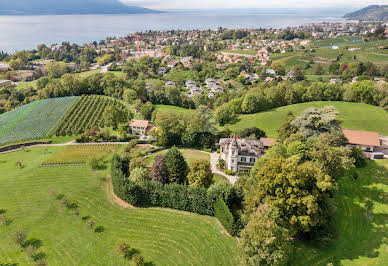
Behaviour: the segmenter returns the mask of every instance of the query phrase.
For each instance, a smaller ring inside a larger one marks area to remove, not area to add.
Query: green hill
[[[53,133],[55,128],[64,116],[71,108],[78,99],[80,97],[66,97],[64,98],[57,98],[35,101],[0,115],[0,144],[17,141],[31,139],[37,139],[49,136]]]
[[[130,265],[129,261],[123,259],[117,250],[118,242],[125,241],[140,252],[147,262],[151,262],[156,265],[235,265],[233,259],[236,255],[236,239],[226,235],[214,217],[204,216],[170,209],[152,208],[124,208],[114,203],[109,185],[105,180],[110,170],[92,171],[89,166],[57,166],[41,167],[41,163],[67,148],[61,147],[42,147],[0,155],[0,208],[12,222],[9,226],[0,225],[0,264],[34,265],[34,263],[13,240],[14,231],[21,230],[28,232],[28,239],[34,238],[43,241],[39,251],[45,253],[48,265]],[[68,200],[77,202],[79,213],[66,208],[61,200],[55,198],[62,192]],[[104,226],[104,233],[95,233],[82,218],[89,216],[96,226]],[[20,168],[15,165],[16,160],[22,162],[24,167]]]
[[[311,107],[321,108],[328,105],[336,107],[339,112],[339,119],[343,121],[342,127],[346,128],[378,132],[384,135],[388,135],[388,113],[383,108],[365,104],[345,102],[327,102],[322,101],[318,102],[313,102],[291,105],[277,108],[254,114],[240,115],[235,123],[230,125],[229,128],[233,131],[238,131],[245,128],[254,127],[258,127],[265,131],[268,137],[277,137],[277,130],[288,112],[293,112],[294,114],[298,114],[305,109]]]
[[[362,9],[345,15],[344,18],[351,19],[351,20],[370,21],[387,21],[388,19],[388,5],[371,5],[367,7]]]

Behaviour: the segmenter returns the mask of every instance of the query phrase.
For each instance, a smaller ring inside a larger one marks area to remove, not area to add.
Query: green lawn
[[[209,160],[210,162],[210,155],[200,151],[200,150],[184,148],[185,149],[179,149],[179,150],[183,155],[187,163],[190,164],[190,162],[191,162],[202,159]],[[155,157],[159,155],[163,155],[167,153],[167,150],[164,150],[159,152],[151,154],[151,155],[145,158],[145,161],[146,165],[151,167],[154,161]]]
[[[160,111],[171,111],[180,113],[184,113],[192,111],[193,110],[183,108],[181,107],[169,105],[155,105],[155,110]]]
[[[220,52],[235,54],[250,55],[254,56],[257,55],[257,51],[256,50],[244,49],[240,49],[236,50],[221,50]]]
[[[12,233],[17,230],[27,230],[29,238],[42,239],[43,246],[39,249],[47,254],[48,265],[129,265],[116,251],[116,245],[123,240],[141,252],[146,261],[159,265],[235,265],[233,259],[236,255],[236,240],[223,234],[215,218],[167,209],[155,208],[143,208],[125,209],[111,202],[107,196],[106,182],[101,178],[106,176],[108,170],[93,172],[86,166],[39,167],[41,163],[64,148],[60,147],[40,148],[0,155],[0,209],[6,209],[6,215],[13,220],[10,226],[0,226],[0,263],[15,263],[19,265],[34,265],[12,240]],[[52,196],[53,191],[64,194],[67,198],[78,202],[80,214],[79,216],[68,210]],[[96,226],[104,226],[105,231],[99,234],[92,231],[80,217],[91,216]],[[15,163],[18,159],[26,166],[22,169],[17,168]]]
[[[229,128],[233,131],[238,131],[245,128],[258,127],[265,131],[268,137],[277,137],[277,130],[288,112],[292,111],[294,114],[298,114],[305,109],[311,107],[321,108],[328,105],[332,105],[336,107],[340,113],[338,118],[343,121],[342,127],[347,128],[360,130],[375,131],[388,136],[388,113],[383,108],[360,103],[338,102],[309,102],[281,107],[258,113],[239,116],[236,123],[230,125]]]
[[[297,243],[296,253],[292,265],[330,265],[360,265],[388,265],[388,160],[378,160],[380,161],[371,162],[369,166],[358,170],[359,177],[355,180],[351,177],[340,177],[338,191],[336,198],[338,208],[337,213],[337,222],[338,236],[329,247],[323,247]],[[366,211],[364,207],[367,200],[371,200],[374,204],[374,208],[372,214],[367,215]]]

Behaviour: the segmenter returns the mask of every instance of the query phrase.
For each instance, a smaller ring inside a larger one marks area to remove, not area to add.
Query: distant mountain
[[[347,14],[343,17],[351,20],[370,21],[388,21],[388,5],[371,5],[367,7],[352,13]]]
[[[128,6],[116,0],[0,0],[0,15],[53,15],[76,14],[127,14],[150,13],[159,13],[160,11],[134,6]]]

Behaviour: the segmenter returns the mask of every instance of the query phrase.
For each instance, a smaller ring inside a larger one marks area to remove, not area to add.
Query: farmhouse
[[[381,146],[379,133],[375,132],[365,131],[346,129],[342,129],[345,136],[348,140],[349,142],[348,146],[351,147],[357,146],[361,148],[363,151],[368,152],[374,152],[376,148]]]
[[[245,139],[240,139],[235,136],[230,138],[221,138],[219,142],[220,150],[220,158],[225,161],[225,167],[230,170],[234,172],[245,172],[250,171],[257,159],[264,155],[264,146],[262,141],[251,140]]]
[[[12,84],[12,81],[10,80],[0,80],[0,88],[3,87],[4,87],[8,86]]]
[[[128,126],[130,126],[133,133],[137,134],[144,135],[153,129],[155,127],[147,120],[140,120],[132,119],[130,125]]]

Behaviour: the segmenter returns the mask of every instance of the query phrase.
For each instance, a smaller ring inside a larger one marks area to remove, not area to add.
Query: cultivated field
[[[336,107],[339,112],[339,119],[343,121],[342,127],[351,129],[373,131],[379,132],[381,134],[388,135],[388,113],[383,108],[360,103],[340,102],[323,102],[311,102],[285,106],[254,114],[242,115],[237,119],[237,122],[228,127],[233,131],[237,131],[245,128],[258,127],[265,131],[268,137],[277,137],[277,130],[288,112],[292,111],[296,115],[298,114],[307,108],[312,107],[321,108],[330,105]]]
[[[88,162],[91,158],[102,158],[106,156],[115,152],[121,145],[109,144],[100,144],[92,145],[86,144],[88,145],[72,145],[67,147],[61,151],[56,153],[43,163],[44,165],[59,164],[80,164]]]
[[[7,217],[12,219],[10,226],[0,226],[0,263],[16,263],[20,265],[34,264],[14,242],[12,236],[16,230],[24,230],[28,232],[28,238],[35,238],[42,241],[42,246],[39,250],[46,253],[48,265],[128,265],[128,261],[124,260],[117,252],[117,244],[121,241],[126,241],[143,255],[146,261],[158,265],[235,265],[233,259],[236,255],[236,240],[224,234],[214,217],[203,216],[174,210],[156,208],[134,209],[120,207],[113,203],[112,195],[107,192],[108,185],[103,178],[107,176],[108,170],[93,172],[86,166],[68,166],[40,167],[41,163],[63,148],[59,147],[41,147],[0,156],[0,209],[5,209]],[[54,194],[64,193],[67,199],[78,202],[79,215],[67,209],[55,198]],[[94,233],[81,218],[89,215],[97,226],[103,226],[105,230],[101,233]],[[25,168],[20,168],[15,165],[15,161],[21,161]]]
[[[339,180],[339,186],[336,200],[338,208],[337,212],[338,236],[328,247],[316,246],[306,244],[297,246],[296,254],[292,265],[327,265],[332,262],[332,265],[388,265],[388,160],[379,160],[371,163],[367,167],[357,170],[359,175],[357,179],[350,177],[341,177]],[[368,213],[365,208],[365,204],[367,200],[371,200],[375,204],[372,213]]]
[[[0,144],[22,140],[43,138],[51,135],[56,127],[68,110],[70,110],[79,97],[65,97],[63,98],[55,98],[36,101],[20,107],[0,115]]]
[[[90,129],[96,126],[103,126],[103,113],[105,109],[109,106],[119,106],[124,108],[124,106],[121,102],[105,96],[94,95],[92,96],[82,96],[73,107],[66,115],[61,122],[57,127],[55,131],[55,135],[71,135],[83,133],[85,130]]]

